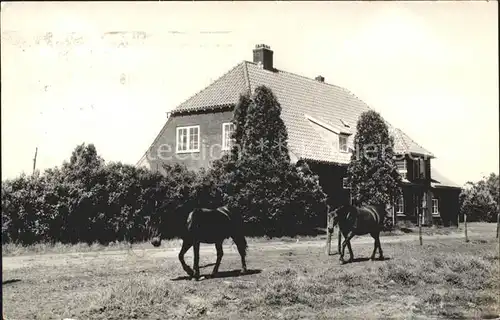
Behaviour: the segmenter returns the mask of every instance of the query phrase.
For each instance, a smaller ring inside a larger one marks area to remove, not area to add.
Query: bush
[[[478,221],[495,222],[500,211],[499,196],[499,180],[498,175],[493,173],[489,176],[484,178],[476,183],[468,182],[460,195],[460,208],[461,214],[466,214],[469,221]]]
[[[174,214],[178,207],[186,202],[192,192],[192,188],[196,175],[181,165],[164,165],[165,175],[121,163],[111,163],[106,165],[98,155],[93,145],[80,145],[74,151],[69,162],[64,163],[62,167],[46,170],[44,174],[37,173],[32,176],[22,175],[15,179],[2,181],[2,243],[16,243],[27,245],[39,242],[53,242],[70,243],[85,242],[89,244],[96,242],[104,244],[122,240],[133,242],[149,239],[152,226],[168,237],[174,236],[176,230],[169,225],[168,215]]]

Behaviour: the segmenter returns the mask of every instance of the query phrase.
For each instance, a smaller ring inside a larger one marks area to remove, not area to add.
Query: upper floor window
[[[417,159],[413,160],[413,178],[416,179],[425,179],[426,177],[426,167],[425,169],[426,161],[423,159]]]
[[[407,163],[405,159],[401,160],[397,160],[396,163],[397,169],[399,173],[403,179],[407,179]]]
[[[233,123],[223,123],[222,126],[222,150],[230,150],[234,141],[235,140],[231,138],[233,134],[235,128]]]
[[[396,206],[396,213],[404,213],[404,197],[402,196],[400,196],[397,201]]]
[[[347,180],[347,177],[344,177],[342,181],[342,185],[343,189],[350,189],[350,187]]]
[[[200,152],[200,125],[195,126],[177,127],[177,135],[176,142],[177,140],[176,151],[177,153],[196,152]]]
[[[437,198],[433,198],[432,201],[432,214],[437,215],[439,215],[439,205],[438,200]]]
[[[347,136],[343,135],[339,135],[339,151],[347,153],[348,151],[347,140]]]

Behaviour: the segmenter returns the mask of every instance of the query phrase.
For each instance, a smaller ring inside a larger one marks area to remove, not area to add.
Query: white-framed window
[[[397,160],[396,163],[397,169],[399,173],[403,179],[407,179],[407,164],[406,159],[402,159],[404,160]]]
[[[235,128],[233,123],[228,122],[230,123],[223,123],[222,126],[222,150],[230,150],[234,141],[235,140],[231,138]]]
[[[342,180],[342,185],[343,189],[350,189],[350,187],[347,180],[349,178],[345,177]]]
[[[432,214],[435,215],[439,215],[439,202],[437,198],[433,198],[432,201]]]
[[[403,213],[404,213],[404,198],[405,197],[401,196],[397,199],[396,208],[396,213],[400,214]]]
[[[342,153],[343,152],[347,153],[349,149],[348,150],[347,141],[347,136],[343,135],[339,135],[339,149]]]
[[[198,152],[200,151],[200,126],[198,125],[193,126],[177,127],[176,150],[177,153]]]

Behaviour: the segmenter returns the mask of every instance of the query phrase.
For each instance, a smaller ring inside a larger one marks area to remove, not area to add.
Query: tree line
[[[491,172],[490,175],[484,177],[480,180],[475,182],[468,181],[460,194],[460,201],[461,215],[467,215],[467,220],[472,221],[495,222],[500,211],[500,186],[499,175]]]
[[[2,181],[2,243],[32,244],[41,242],[86,243],[122,241],[137,242],[151,238],[151,230],[159,230],[165,237],[175,237],[175,230],[169,226],[170,217],[182,208],[196,206],[213,207],[227,205],[234,211],[242,214],[247,234],[273,236],[292,235],[314,232],[314,227],[322,224],[327,211],[326,196],[319,184],[319,178],[311,172],[291,164],[287,144],[287,130],[281,118],[281,107],[271,90],[265,87],[258,87],[251,96],[242,96],[234,111],[234,145],[231,151],[212,163],[210,168],[197,171],[188,170],[185,166],[171,163],[164,164],[162,173],[117,162],[105,163],[93,144],[82,144],[77,146],[69,159],[60,166],[30,175],[22,175],[14,179]]]
[[[324,227],[328,200],[317,177],[303,160],[291,164],[287,142],[289,134],[281,117],[281,105],[269,88],[260,85],[251,95],[242,95],[234,108],[233,121],[235,128],[233,135],[233,148],[219,159],[212,162],[209,168],[193,172],[181,164],[162,163],[162,173],[117,162],[106,163],[93,144],[81,144],[76,147],[68,160],[60,166],[30,175],[23,174],[16,178],[2,181],[2,243],[32,244],[42,242],[85,243],[122,241],[137,242],[150,239],[152,230],[159,231],[166,237],[176,237],[176,231],[169,222],[177,212],[198,206],[212,208],[224,205],[243,217],[246,235],[291,236],[316,232],[315,227]],[[393,150],[394,142],[383,119],[377,112],[370,110],[362,114],[357,123],[353,152],[347,172],[353,201],[356,205],[392,203],[400,193],[401,178],[396,167]],[[469,220],[494,221],[498,208],[498,175],[492,175],[477,183],[469,183],[460,198],[462,212],[467,212]],[[373,153],[365,157],[360,151],[372,145],[383,146],[384,152]],[[391,228],[391,219],[386,219],[387,228]]]

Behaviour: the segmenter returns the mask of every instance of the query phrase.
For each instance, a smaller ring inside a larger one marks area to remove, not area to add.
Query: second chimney
[[[315,80],[316,80],[320,82],[324,82],[325,78],[322,76],[320,75],[316,77]]]
[[[272,71],[274,70],[273,63],[273,52],[270,48],[270,47],[264,44],[258,44],[253,51],[253,62],[257,64],[261,63],[263,68],[267,70]]]

